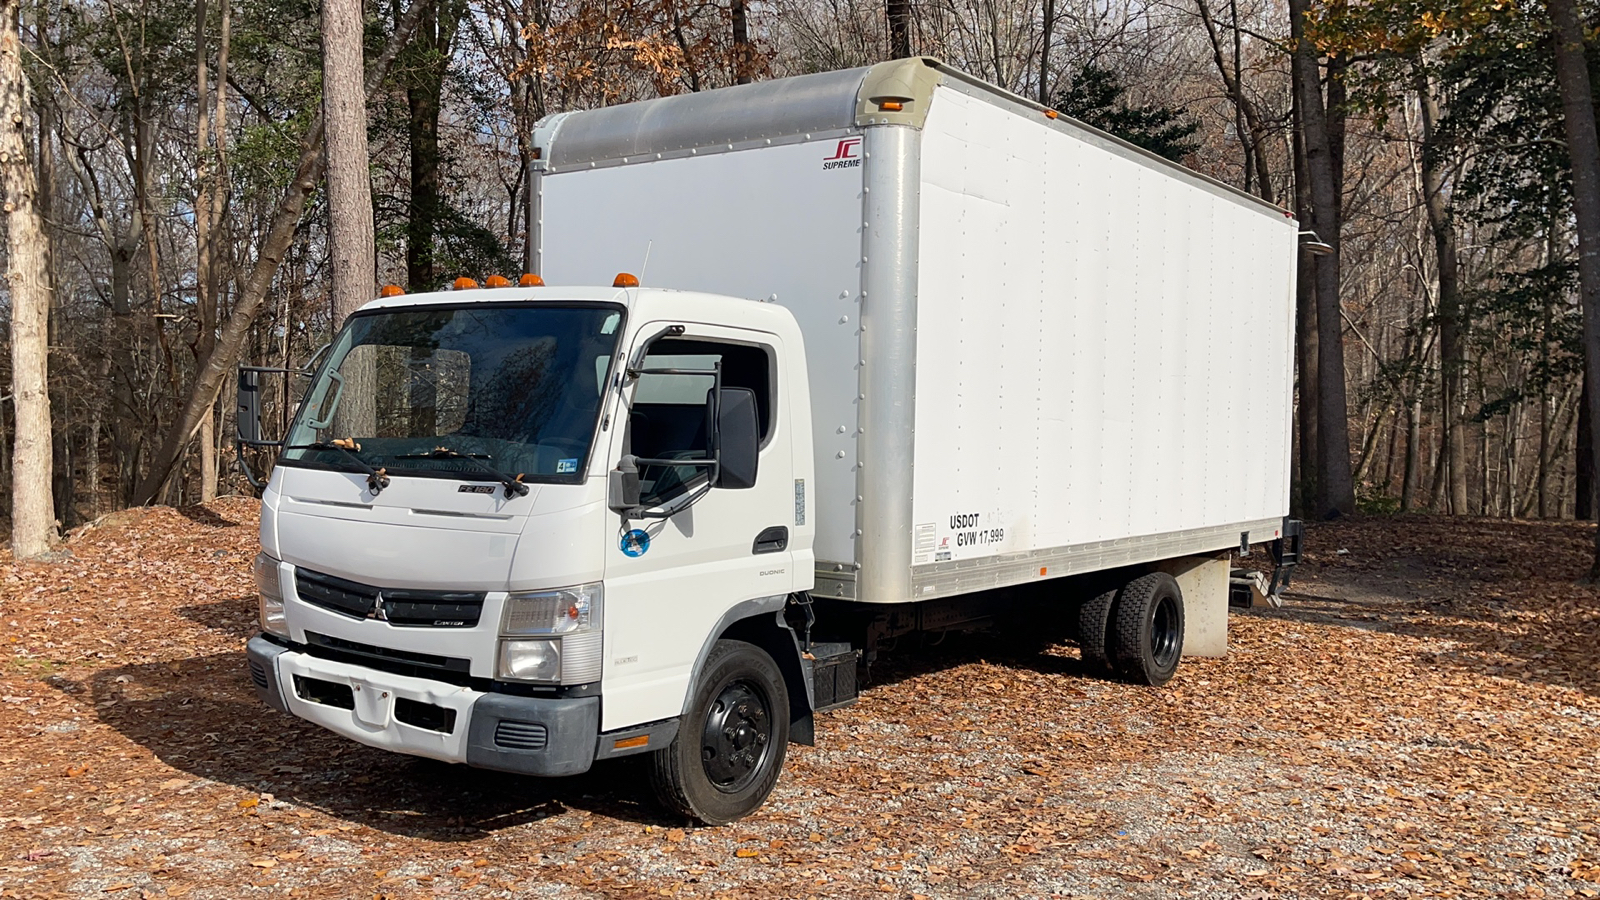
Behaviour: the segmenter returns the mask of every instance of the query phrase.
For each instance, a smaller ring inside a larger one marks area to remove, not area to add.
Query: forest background
[[[1600,180],[1592,85],[1600,5],[1570,0],[918,0],[353,0],[0,0],[0,172],[4,172],[8,327],[0,356],[0,535],[14,527],[17,556],[46,552],[56,533],[128,505],[194,503],[250,489],[235,462],[232,369],[238,362],[301,369],[347,313],[389,282],[420,292],[466,277],[522,273],[532,125],[548,114],[926,53],[1293,211],[1320,252],[1299,257],[1294,507],[1308,517],[1411,511],[1498,517],[1593,518],[1596,420],[1600,380]]]

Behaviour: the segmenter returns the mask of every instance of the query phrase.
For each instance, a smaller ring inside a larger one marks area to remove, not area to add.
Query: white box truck
[[[920,58],[550,117],[537,128],[528,270],[522,284],[405,296],[392,290],[352,317],[319,364],[282,442],[259,435],[258,370],[241,370],[241,438],[282,450],[263,495],[258,575],[262,633],[248,644],[249,671],[265,703],[374,747],[510,772],[564,776],[611,757],[650,753],[653,782],[668,807],[707,823],[725,823],[755,810],[776,783],[788,743],[813,741],[813,713],[854,700],[857,668],[898,634],[972,627],[1022,589],[1069,612],[1086,662],[1142,684],[1165,683],[1183,655],[1225,653],[1230,551],[1269,542],[1291,563],[1298,547],[1288,510],[1295,222],[1282,210],[937,63]]]

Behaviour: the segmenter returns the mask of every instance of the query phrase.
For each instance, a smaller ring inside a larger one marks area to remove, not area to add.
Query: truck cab
[[[373,747],[510,772],[550,776],[583,773],[599,758],[653,752],[656,787],[670,806],[709,823],[730,821],[757,807],[775,783],[789,739],[810,740],[811,694],[787,608],[812,587],[811,420],[801,331],[789,311],[770,303],[659,289],[536,286],[388,296],[352,315],[324,358],[289,428],[262,500],[260,555],[256,562],[262,633],[247,646],[252,679],[267,704]]]

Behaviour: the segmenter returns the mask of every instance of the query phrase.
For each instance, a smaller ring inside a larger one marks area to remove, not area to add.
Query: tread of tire
[[[1079,612],[1078,640],[1083,661],[1086,666],[1097,671],[1109,671],[1112,664],[1108,643],[1111,615],[1117,595],[1117,590],[1108,590],[1085,602]]]
[[[670,746],[650,754],[650,781],[658,799],[668,810],[691,819],[697,818],[684,789],[685,777],[677,757]],[[739,646],[731,642],[717,642],[703,664],[702,671],[709,671],[724,657],[733,652]]]
[[[704,824],[725,824],[725,821],[706,818],[695,810],[686,786],[690,776],[683,768],[675,749],[686,737],[680,723],[680,733],[667,747],[650,754],[649,774],[652,787],[658,799],[667,810]],[[753,644],[733,639],[719,640],[702,666],[701,673],[713,673],[725,657],[752,649],[761,654],[776,666],[764,650]],[[780,692],[775,701],[784,699],[781,670],[776,670],[773,682]],[[772,778],[774,784],[781,773],[782,762],[781,757]],[[788,729],[784,727],[780,738],[786,745]],[[782,712],[775,708],[774,715],[787,715],[786,707]],[[696,764],[698,760],[689,760],[688,764]],[[779,753],[787,748],[780,746]]]
[[[695,818],[684,791],[684,781],[682,769],[677,762],[676,755],[665,749],[651,753],[649,779],[658,801],[669,811],[687,818]]]

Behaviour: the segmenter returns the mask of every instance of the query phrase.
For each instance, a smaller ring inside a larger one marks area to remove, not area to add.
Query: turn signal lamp
[[[614,280],[613,287],[622,288],[636,288],[641,285],[637,277],[629,273],[624,272],[618,274]]]
[[[403,289],[394,284],[385,284],[380,291],[380,297],[385,298],[399,296],[404,294]]]
[[[453,283],[453,290],[462,290],[475,289],[479,287],[478,283],[475,280],[468,277],[459,277]]]
[[[546,284],[540,275],[529,273],[524,273],[519,280],[519,286],[526,287],[540,287]]]
[[[488,276],[485,280],[485,287],[490,288],[501,288],[510,286],[510,281],[501,275],[495,274]]]

